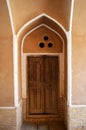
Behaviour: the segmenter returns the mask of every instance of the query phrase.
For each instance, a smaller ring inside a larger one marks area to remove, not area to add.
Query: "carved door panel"
[[[59,78],[58,80],[59,75],[59,71],[58,58],[56,57],[46,57],[44,63],[45,61],[44,65],[45,71],[44,70],[45,76],[44,75],[45,79],[45,82],[44,80],[45,84],[45,90],[44,94],[45,108],[45,113],[52,113],[50,114],[57,113],[58,111],[58,89],[59,83],[58,85]]]
[[[59,72],[58,57],[56,56],[40,56],[38,57],[28,57],[28,79],[27,77],[28,83],[27,81],[28,85],[28,96],[29,100],[28,101],[29,105],[28,110],[29,108],[29,114],[53,114],[58,112],[58,95],[59,79]]]
[[[43,69],[42,58],[38,57],[29,57],[28,60],[28,84],[29,98],[28,96],[29,100],[29,112],[30,114],[43,113],[44,111],[44,98],[43,83]]]

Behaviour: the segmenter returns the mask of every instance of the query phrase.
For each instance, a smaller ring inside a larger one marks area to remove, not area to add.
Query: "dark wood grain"
[[[57,56],[51,56],[45,55],[41,56],[28,56],[27,61],[27,120],[28,118],[30,122],[34,116],[34,119],[32,120],[36,120],[36,116],[38,121],[39,116],[42,119],[40,120],[45,120],[46,122],[46,118],[48,121],[50,117],[48,116],[52,116],[52,120],[54,119],[54,115],[55,115],[55,119],[56,121],[56,116],[58,116],[59,112],[58,108],[59,106],[59,101],[58,103],[59,95],[59,57]],[[43,114],[43,119],[42,117]],[[38,115],[42,115],[40,116]]]

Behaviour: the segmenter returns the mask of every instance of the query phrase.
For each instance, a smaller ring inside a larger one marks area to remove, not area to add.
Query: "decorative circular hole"
[[[43,48],[45,46],[43,42],[42,41],[39,45],[39,47]]]
[[[48,40],[49,39],[48,36],[44,36],[44,40]]]
[[[48,43],[48,47],[50,48],[53,47],[53,43]]]

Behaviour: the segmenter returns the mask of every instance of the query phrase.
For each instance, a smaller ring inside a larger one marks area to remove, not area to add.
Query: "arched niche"
[[[22,41],[22,52],[25,53],[62,53],[63,51],[63,47],[64,41],[62,37],[61,37],[59,33],[58,33],[48,26],[47,26],[43,24],[41,25],[40,25],[35,28],[29,32],[25,35]]]
[[[64,86],[65,87],[60,89],[63,89],[63,93],[61,93],[61,97],[63,94],[63,98],[67,101],[67,40],[66,33],[62,26],[57,22],[55,21],[51,18],[45,15],[42,15],[38,17],[33,19],[33,20],[28,22],[27,24],[22,27],[18,34],[18,75],[19,89],[21,90],[22,88],[22,96],[19,97],[24,99],[23,100],[26,107],[26,97],[27,99],[26,92],[26,86],[27,84],[25,76],[26,76],[26,71],[25,73],[24,67],[26,68],[26,58],[28,54],[35,53],[40,53],[40,48],[41,49],[44,49],[39,47],[38,51],[36,47],[35,49],[28,48],[28,44],[33,44],[33,43],[30,43],[30,41],[34,42],[34,46],[37,42],[38,46],[41,42],[42,39],[47,44],[46,40],[43,39],[45,35],[42,36],[43,29],[44,29],[47,35],[45,36],[48,36],[51,40],[50,36],[54,36],[56,37],[51,38],[55,40],[55,42],[54,43],[56,47],[54,50],[52,48],[47,48],[43,51],[41,53],[58,53],[58,56],[60,53],[60,57],[62,52],[62,57],[64,58],[60,58],[60,62],[61,65],[60,68],[63,67],[62,72],[60,76],[63,77],[62,81],[60,81],[60,83],[63,82]],[[36,31],[40,32],[41,35],[39,35],[40,40],[37,41],[37,39],[36,39],[36,43],[33,41],[35,40],[32,35],[36,35],[37,34]],[[26,115],[26,111],[23,112],[25,112],[24,115]],[[59,49],[55,49],[58,48],[58,45],[59,45]],[[21,95],[21,91],[20,90],[20,95]],[[23,65],[22,67],[22,63],[24,63]],[[25,56],[23,59],[24,54]],[[50,51],[49,49],[50,49],[52,50]],[[26,108],[27,107],[23,108],[26,109]],[[61,63],[63,63],[62,65]],[[22,73],[23,71],[24,73]],[[65,105],[64,103],[63,105]],[[57,43],[58,41],[58,44]],[[24,60],[21,60],[22,59]]]

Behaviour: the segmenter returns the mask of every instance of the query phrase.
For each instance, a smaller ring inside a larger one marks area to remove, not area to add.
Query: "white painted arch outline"
[[[23,30],[25,30],[25,28],[27,28],[30,24],[43,17],[44,16],[48,19],[49,19],[55,23],[63,30],[66,35],[67,35],[67,32],[63,26],[57,21],[55,19],[44,13],[43,13],[39,15],[29,21],[23,25],[20,29],[17,34],[17,37],[18,39]]]
[[[18,67],[18,58],[17,60],[18,54],[18,49],[17,45],[19,37],[24,29],[33,22],[40,18],[40,17],[45,16],[49,19],[50,19],[56,23],[56,24],[60,26],[65,33],[66,37],[67,35],[67,40],[69,36],[70,37],[68,41],[69,45],[68,43],[69,47],[66,48],[70,48],[69,50],[71,50],[71,40],[70,42],[71,36],[71,32],[67,32],[63,26],[58,22],[54,19],[47,15],[43,13],[33,19],[28,22],[22,27],[21,28],[17,34],[16,36],[14,29],[13,18],[12,14],[9,0],[6,0],[9,12],[9,13],[11,24],[13,35],[13,52],[14,50],[13,54],[14,58],[13,57],[14,61],[13,59],[14,65],[14,98],[15,106],[18,106],[18,73],[17,75]],[[71,76],[72,78],[71,73],[71,51],[68,53],[69,58],[68,59],[69,63],[67,63],[68,65],[69,70],[68,68],[69,71],[70,69],[70,73],[68,70],[68,78],[69,76],[68,85],[68,100],[69,100],[68,102],[70,103],[67,103],[71,105],[71,89],[72,89],[71,85],[72,87],[71,83],[72,85]],[[71,12],[70,29],[71,31],[72,22],[73,8],[73,6],[74,0],[72,0],[71,9],[72,7]],[[16,62],[15,60],[16,58]]]
[[[51,31],[57,35],[57,37],[59,37],[63,46],[63,53],[64,55],[64,42],[65,44],[63,37],[59,34],[60,33],[54,30],[49,26],[45,24],[41,24],[37,26],[25,34],[23,38],[22,39],[21,49],[22,63],[22,67],[24,67],[25,69],[22,68],[22,79],[23,79],[22,83],[23,87],[22,85],[22,91],[24,89],[24,93],[22,92],[22,95],[25,99],[26,97],[26,91],[25,93],[26,89],[26,63],[27,56],[34,55],[56,55],[54,56],[59,55],[57,56],[62,57],[60,56],[62,53],[40,53],[42,52],[38,53],[28,53],[30,52],[26,53],[23,53],[23,48],[25,39],[32,33],[38,29],[42,27],[44,27]],[[61,85],[61,81],[60,79],[60,83]],[[60,93],[61,95],[61,91],[60,89]],[[61,74],[60,77],[61,79]]]
[[[30,31],[24,35],[23,39],[22,39],[21,50],[23,50],[23,44],[24,44],[24,41],[27,36],[40,27],[44,26],[44,27],[48,28],[50,30],[56,34],[61,40],[63,44],[64,47],[64,40],[63,37],[59,33],[52,29],[52,28],[45,24],[41,24],[31,30],[31,31]],[[63,48],[65,48],[63,47]]]
[[[23,30],[31,23],[35,21],[40,18],[40,17],[45,16],[49,19],[53,21],[58,25],[59,25],[64,32],[67,38],[68,39],[68,37],[70,37],[69,39],[71,38],[70,32],[67,32],[63,26],[58,22],[54,19],[44,13],[41,14],[28,22],[23,26],[21,28],[18,32],[16,36],[14,28],[13,18],[11,10],[11,8],[9,0],[6,0],[9,12],[10,19],[13,35],[13,56],[14,70],[14,99],[15,107],[19,106],[18,105],[18,73],[17,75],[18,67],[18,58],[17,60],[18,54],[18,48],[17,46],[18,40]],[[72,87],[71,83],[73,82],[70,82],[71,80],[72,75],[71,77],[71,71],[70,72],[68,71],[68,78],[69,76],[68,84],[69,88],[68,86],[68,101],[69,99],[68,103],[69,102],[68,104],[71,104],[71,87],[72,89],[71,85]],[[68,65],[69,69],[68,70],[71,70],[71,58],[70,59],[71,55],[71,51],[67,54],[69,55],[68,61],[69,61]],[[70,22],[70,26],[72,25],[72,21],[73,9],[73,1],[75,0],[72,0],[71,5],[72,5],[71,18]],[[71,45],[67,44],[70,46],[66,48],[70,48],[70,51],[71,49]],[[71,40],[68,40],[69,41]]]
[[[49,16],[45,14],[44,13],[31,20],[24,25],[19,31],[17,35],[15,33],[13,19],[12,13],[11,9],[10,2],[9,0],[6,0],[9,13],[9,14],[11,25],[12,30],[13,34],[13,46],[14,44],[13,49],[13,58],[14,68],[14,72],[17,71],[17,65],[18,61],[15,61],[15,57],[16,59],[18,54],[14,54],[17,53],[18,53],[17,50],[17,46],[16,44],[18,40],[18,38],[24,28],[32,22],[37,19],[43,15],[44,15],[51,18],[53,20],[63,29],[67,37],[68,41],[68,46],[67,48],[69,49],[68,56],[68,64],[67,62],[68,66],[68,74],[69,78],[68,83],[68,92],[69,106],[74,107],[79,107],[77,106],[82,107],[86,107],[86,105],[82,104],[84,105],[72,105],[71,100],[72,102],[72,71],[71,73],[72,65],[71,60],[72,54],[71,50],[72,44],[71,46],[72,41],[71,37],[72,27],[73,11],[74,5],[74,1],[76,0],[71,0],[71,6],[70,19],[69,32],[67,32],[61,24],[60,24],[55,20]],[[18,104],[18,89],[16,85],[18,85],[17,80],[16,83],[15,82],[14,84],[14,98],[15,106],[19,105]],[[17,78],[16,74],[14,74],[14,82]],[[14,48],[15,46],[15,50]]]
[[[64,31],[65,38],[66,36],[67,44],[66,42],[67,46],[67,51],[69,47],[68,46],[68,42],[69,40],[68,39],[69,35],[68,34],[62,25],[59,23],[54,19],[47,15],[43,13],[43,14],[40,15],[31,20],[24,25],[19,31],[16,38],[17,38],[16,41],[18,45],[18,40],[22,33],[22,32],[28,28],[29,25],[30,27],[30,24],[36,22],[34,21],[41,19],[39,18],[45,17],[50,20],[54,23],[60,28],[63,33]],[[57,33],[57,34],[60,38],[63,42],[64,41],[63,37],[56,31],[50,27],[49,28],[46,24],[45,26],[46,26],[50,29],[56,33]],[[69,87],[67,87],[68,89],[67,96],[69,97],[67,99],[69,100],[67,101],[69,106],[70,102],[70,90],[69,92],[70,88]],[[71,75],[70,77],[71,74],[68,70],[67,73],[68,71],[67,78],[68,80],[69,78],[67,85],[68,83],[68,86],[69,86],[71,79],[70,81],[71,77],[70,79]],[[36,25],[33,29],[28,31],[28,33],[25,33],[22,38],[24,41],[24,39],[28,34],[29,33],[34,30],[35,27],[36,29]],[[16,87],[17,85],[18,87],[18,82],[19,82],[18,79],[18,78],[15,74],[15,78],[16,80],[14,81],[17,81],[16,84],[17,82],[16,86],[15,86],[16,88],[15,89],[18,94],[18,88]],[[17,67],[17,68],[15,69],[18,70],[18,66],[17,66],[18,64],[18,60],[16,63],[17,65],[14,64],[14,68]],[[18,59],[17,58],[18,53],[17,55],[18,51],[18,48],[17,50],[17,54],[15,51],[16,54],[13,55],[16,55],[16,58],[14,59]],[[69,55],[70,52],[70,51],[66,53],[68,54],[69,56],[70,54]],[[69,67],[69,63],[67,63],[68,68]],[[69,58],[67,56],[67,62]],[[39,26],[41,26],[40,23]],[[18,97],[17,95],[16,99]],[[67,69],[70,70],[72,69]]]

